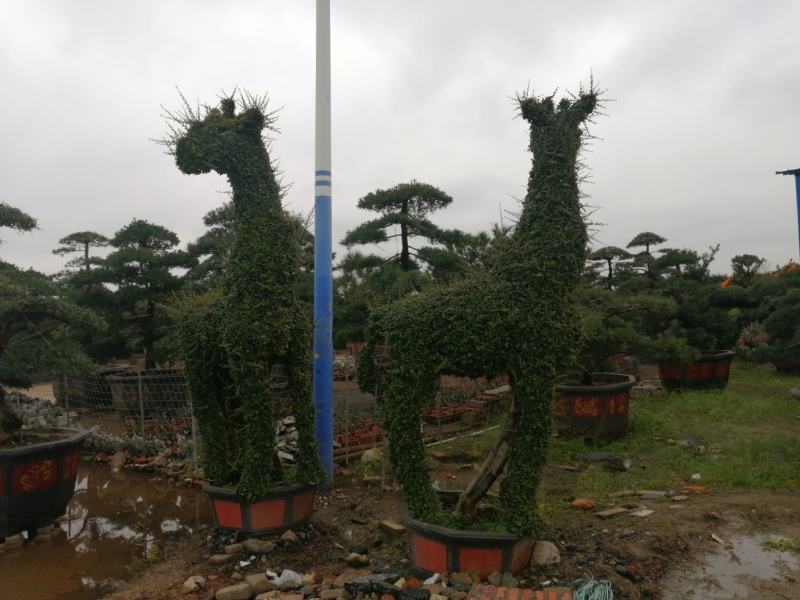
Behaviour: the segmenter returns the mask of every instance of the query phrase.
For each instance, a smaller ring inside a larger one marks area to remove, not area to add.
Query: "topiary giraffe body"
[[[280,365],[286,371],[299,437],[298,481],[317,482],[321,474],[314,433],[314,418],[310,378],[311,325],[308,307],[299,300],[295,286],[300,267],[301,253],[297,227],[281,205],[281,191],[260,132],[269,123],[261,106],[251,106],[237,115],[233,99],[225,99],[219,109],[210,109],[203,119],[195,119],[173,143],[177,166],[185,173],[196,174],[214,171],[229,178],[235,215],[235,235],[221,297],[208,305],[206,314],[185,320],[182,329],[187,369],[205,444],[207,477],[219,484],[235,486],[238,492],[251,498],[262,495],[283,476],[275,450],[275,433],[271,384],[273,368]]]
[[[362,385],[368,390],[378,381],[387,417],[390,455],[413,516],[435,522],[442,509],[426,468],[419,421],[420,411],[435,394],[439,374],[475,377],[508,373],[515,402],[502,436],[460,502],[458,512],[469,521],[475,517],[475,504],[504,469],[506,474],[500,488],[504,524],[511,531],[527,535],[536,525],[535,496],[550,434],[552,391],[558,368],[568,360],[578,340],[578,320],[573,295],[584,264],[587,237],[580,199],[577,160],[582,138],[582,124],[596,108],[597,94],[591,89],[571,101],[563,100],[556,106],[551,98],[520,98],[521,115],[530,123],[530,149],[534,156],[523,209],[515,229],[492,269],[456,285],[405,298],[372,314],[368,328],[368,345],[360,361]],[[383,370],[375,371],[375,346],[385,344],[388,353]]]

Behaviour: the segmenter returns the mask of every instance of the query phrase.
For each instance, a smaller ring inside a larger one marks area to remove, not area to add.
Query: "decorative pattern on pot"
[[[630,401],[630,390],[635,384],[635,377],[631,375],[612,373],[596,373],[592,375],[595,385],[590,386],[570,385],[556,385],[556,395],[554,401],[554,416],[560,433],[596,437],[611,437],[624,435],[627,431],[629,423]]]
[[[729,379],[731,362],[735,353],[729,350],[722,351],[714,350],[710,350],[701,352],[702,358],[684,367],[661,363],[659,365],[659,373],[663,386],[669,391],[677,391],[687,389],[724,389],[727,385]]]

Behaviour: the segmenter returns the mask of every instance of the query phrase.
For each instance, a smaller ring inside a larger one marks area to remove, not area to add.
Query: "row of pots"
[[[612,437],[624,435],[628,429],[630,406],[630,391],[636,382],[634,376],[614,373],[594,373],[592,386],[576,385],[557,385],[554,405],[554,416],[560,432],[591,437]],[[724,389],[728,382],[734,351],[704,351],[701,359],[685,366],[675,366],[667,364],[659,364],[659,373],[662,384],[668,392],[699,389]]]

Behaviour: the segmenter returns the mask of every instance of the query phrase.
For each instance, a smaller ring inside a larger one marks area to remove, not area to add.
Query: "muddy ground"
[[[755,546],[763,555],[754,559],[776,563],[773,570],[752,571],[755,577],[746,577],[750,556],[737,556],[735,551],[747,551],[740,540],[760,540],[771,534],[773,538],[800,540],[800,497],[796,494],[768,493],[711,493],[693,496],[680,504],[668,499],[632,502],[655,510],[646,518],[624,514],[604,521],[591,512],[572,511],[569,518],[548,524],[541,537],[555,543],[561,551],[561,564],[528,570],[521,579],[523,586],[538,587],[544,582],[567,583],[588,576],[613,582],[616,598],[795,598],[800,585],[800,565],[793,561],[793,555]],[[346,570],[345,556],[352,550],[368,552],[371,570],[391,570],[405,575],[409,570],[406,538],[388,538],[378,527],[378,520],[397,515],[394,493],[381,490],[379,484],[364,483],[359,474],[338,479],[337,489],[318,498],[316,513],[310,525],[302,530],[300,543],[279,547],[262,562],[257,562],[242,571],[293,569],[301,573],[313,571],[319,579],[340,574]],[[215,534],[210,529],[201,528],[170,548],[168,555],[137,574],[110,598],[117,600],[187,598],[180,586],[188,576],[198,574],[207,577],[207,588],[195,597],[212,599],[215,589],[235,582],[231,566],[213,567],[207,559],[234,538]],[[743,585],[748,595],[728,595],[732,585]],[[442,462],[445,475],[458,463]],[[548,481],[542,493],[548,494]],[[710,571],[700,567],[711,564]]]

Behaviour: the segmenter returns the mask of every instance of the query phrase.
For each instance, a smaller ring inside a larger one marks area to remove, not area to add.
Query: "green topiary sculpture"
[[[539,98],[526,94],[518,98],[521,115],[530,123],[530,149],[534,155],[528,188],[516,228],[508,241],[500,247],[496,265],[454,285],[405,298],[373,313],[368,326],[368,345],[360,358],[361,386],[369,391],[378,383],[385,406],[391,459],[413,517],[430,522],[447,521],[425,465],[419,412],[434,394],[440,373],[474,377],[508,373],[515,398],[506,426],[479,472],[461,498],[455,512],[467,524],[476,519],[476,504],[505,469],[506,474],[501,486],[502,520],[509,532],[531,534],[537,521],[535,496],[551,430],[551,404],[556,372],[568,361],[579,338],[574,290],[583,269],[587,236],[579,193],[578,158],[585,122],[596,109],[599,97],[593,86],[570,99]],[[376,365],[376,349],[385,344],[387,355]]]
[[[204,445],[206,477],[219,486],[231,487],[250,499],[268,492],[273,484],[289,479],[277,459],[271,381],[274,366],[285,369],[299,436],[299,456],[296,481],[311,483],[319,481],[321,474],[315,438],[310,376],[311,326],[309,309],[299,300],[295,283],[300,272],[301,250],[298,228],[281,205],[281,192],[261,132],[271,127],[273,114],[266,112],[266,100],[245,95],[241,98],[242,110],[237,114],[234,98],[222,99],[219,108],[206,109],[201,115],[185,105],[182,113],[169,115],[175,124],[167,141],[182,172],[192,175],[214,171],[227,177],[232,189],[235,234],[221,296],[211,293],[184,301],[181,337],[192,396]]]

